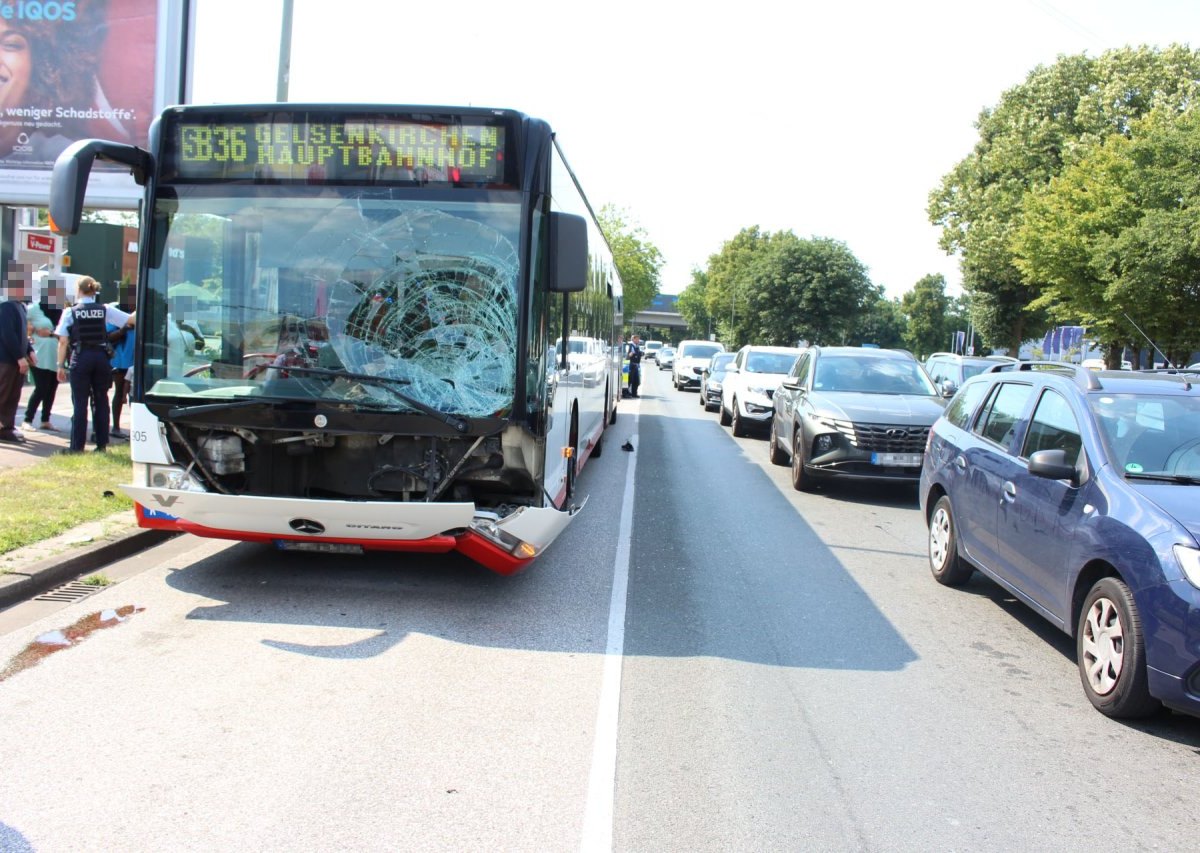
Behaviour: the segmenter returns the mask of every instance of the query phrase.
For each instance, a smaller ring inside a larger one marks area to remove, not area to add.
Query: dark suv
[[[929,558],[934,578],[949,586],[962,585],[977,568],[1076,640],[1077,661],[1084,691],[1097,710],[1114,717],[1144,716],[1163,705],[1200,715],[1200,376],[1091,371],[1069,365],[1024,363],[1000,368],[966,381],[932,430],[921,475],[920,500],[929,528]]]

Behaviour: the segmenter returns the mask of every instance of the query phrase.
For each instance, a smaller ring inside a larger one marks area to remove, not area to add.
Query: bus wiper
[[[204,415],[236,409],[252,407],[259,407],[278,402],[280,398],[258,398],[254,399],[244,399],[205,404],[178,406],[173,407],[166,412],[165,416],[168,421],[175,421],[194,416]]]
[[[268,365],[268,369],[284,370],[288,372],[345,379],[387,386],[390,393],[407,405],[450,426],[460,433],[466,433],[470,425],[467,420],[456,415],[440,411],[396,389],[394,385],[411,385],[411,380],[379,376],[348,371],[322,368],[311,368],[280,365]]]
[[[1176,474],[1134,472],[1127,472],[1124,475],[1126,479],[1132,479],[1174,483],[1190,485],[1200,485],[1200,476]]]

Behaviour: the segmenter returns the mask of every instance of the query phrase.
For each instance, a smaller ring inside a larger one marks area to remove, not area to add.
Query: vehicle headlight
[[[207,491],[197,478],[187,470],[175,466],[153,465],[147,465],[147,486],[176,490],[202,492]]]
[[[747,388],[748,392],[751,393],[765,396],[769,390],[766,386],[758,385],[749,385]]]
[[[1188,580],[1196,587],[1200,589],[1200,550],[1184,545],[1176,544],[1173,548],[1176,559]]]
[[[721,381],[709,378],[708,385],[709,390],[718,391],[722,390],[722,385]]]

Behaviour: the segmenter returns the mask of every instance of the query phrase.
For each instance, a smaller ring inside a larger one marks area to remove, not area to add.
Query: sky
[[[1059,56],[1137,45],[1200,44],[1200,4],[1194,0],[942,0],[823,2],[772,0],[682,4],[657,0],[488,2],[461,0],[432,7],[389,0],[295,0],[288,101],[478,106],[516,109],[549,122],[594,209],[610,204],[622,209],[662,254],[661,291],[678,294],[727,240],[748,226],[843,241],[890,297],[899,297],[925,275],[943,273],[953,294],[962,284],[957,262],[938,247],[939,230],[927,221],[927,196],[977,141],[976,118],[1039,65],[1052,65]],[[191,100],[197,103],[273,102],[276,98],[282,0],[197,0]]]

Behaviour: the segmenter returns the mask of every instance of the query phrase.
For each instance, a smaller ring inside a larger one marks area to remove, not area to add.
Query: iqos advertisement
[[[151,121],[166,104],[180,102],[180,58],[182,50],[182,3],[165,0],[0,0],[0,203],[46,205],[50,172],[57,155],[76,139],[99,138],[145,146]],[[99,162],[89,186],[88,203],[112,207],[135,207],[140,192],[126,171]]]

